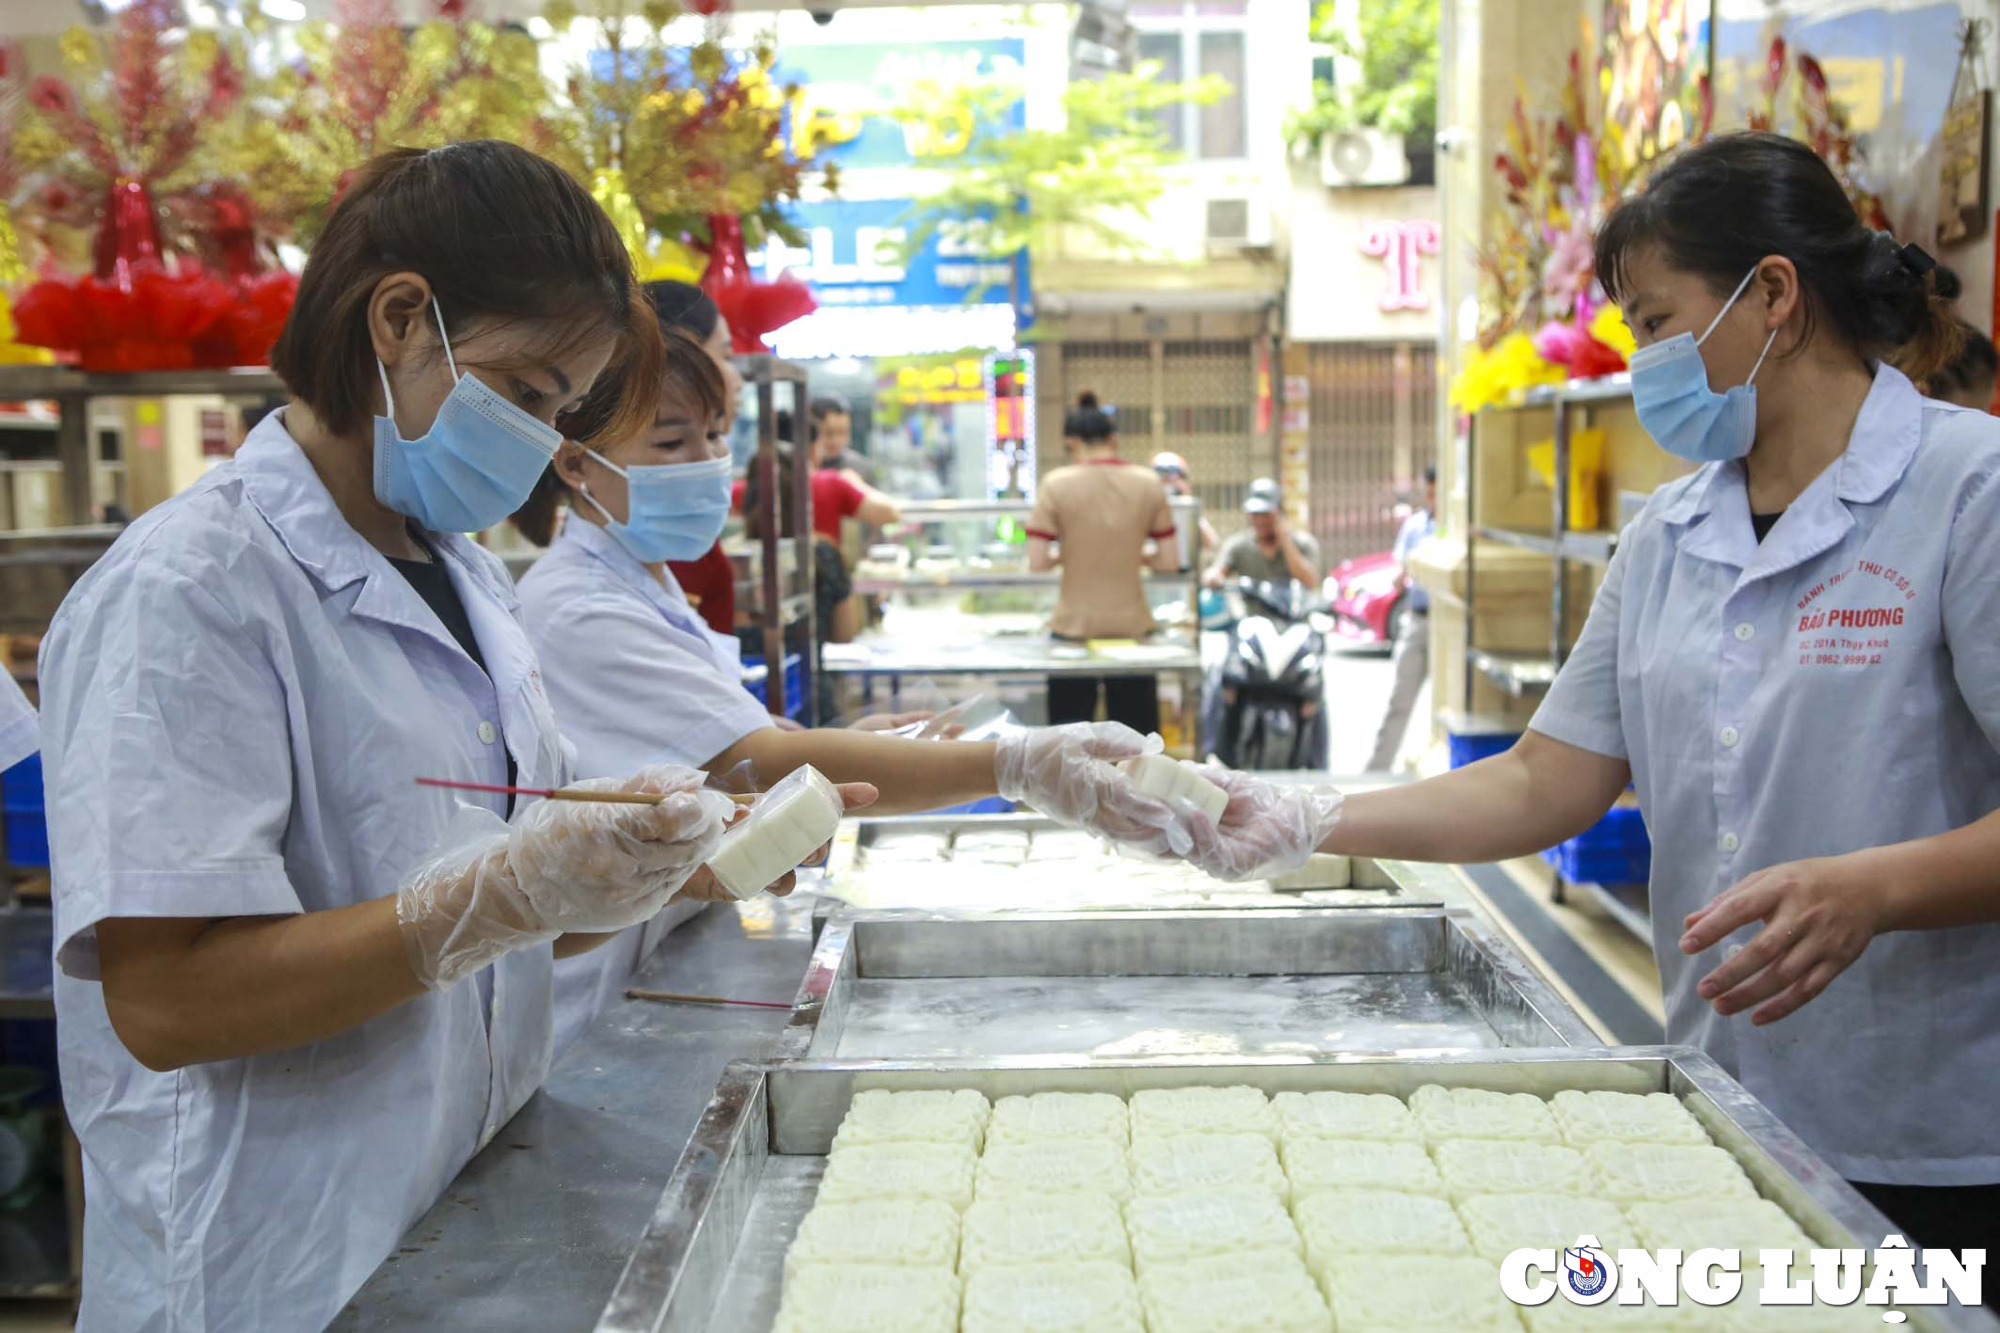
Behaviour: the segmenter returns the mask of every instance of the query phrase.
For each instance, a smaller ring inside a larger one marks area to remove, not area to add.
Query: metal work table
[[[652,1219],[670,1175],[729,1062],[763,1057],[775,1050],[813,955],[814,896],[803,892],[790,901],[760,899],[735,911],[714,907],[670,934],[634,984],[642,987],[781,1003],[787,1008],[750,1009],[619,1001],[559,1061],[543,1088],[466,1168],[330,1326],[344,1333],[424,1328],[442,1333],[546,1333],[594,1328],[634,1246]]]
[[[464,1170],[331,1325],[332,1329],[550,1333],[593,1327],[727,1063],[767,1052],[788,1020],[788,1009],[728,1008],[619,1000],[561,1058],[544,1086]],[[739,912],[711,909],[674,931],[649,962],[635,985],[790,1004],[811,956],[812,902],[804,893],[794,902],[763,899]]]

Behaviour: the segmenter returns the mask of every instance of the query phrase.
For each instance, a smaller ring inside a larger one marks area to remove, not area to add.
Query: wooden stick
[[[652,806],[660,804],[670,794],[606,791],[569,788],[555,789],[540,789],[419,777],[415,780],[417,785],[456,790],[466,790],[500,794],[533,796],[547,799],[577,802],[631,804]],[[738,806],[750,806],[757,800],[757,795],[730,794],[730,800]]]
[[[788,1010],[793,1006],[785,1003],[730,999],[719,997],[656,991],[635,988],[626,990],[625,995],[629,999],[669,1003],[720,1006],[733,1006]]]

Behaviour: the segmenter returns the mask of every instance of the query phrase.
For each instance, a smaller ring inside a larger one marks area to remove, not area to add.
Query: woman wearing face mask
[[[1683,151],[1610,218],[1597,239],[1597,273],[1640,343],[1630,365],[1638,419],[1663,448],[1703,466],[1657,492],[1622,537],[1579,641],[1523,739],[1505,754],[1427,782],[1350,797],[1331,831],[1298,816],[1281,795],[1236,774],[1222,833],[1197,829],[1198,859],[1229,871],[1271,852],[1316,844],[1333,853],[1478,863],[1527,854],[1587,830],[1634,780],[1653,842],[1652,913],[1671,1041],[1701,1045],[1923,1246],[1962,1249],[2000,1238],[2000,1123],[1986,1094],[2000,1046],[2000,653],[2000,422],[1924,399],[1888,356],[1921,375],[1950,356],[1954,330],[1923,253],[1861,225],[1831,171],[1801,143],[1739,134]]]
[[[587,194],[555,166],[504,142],[473,142],[383,155],[359,169],[314,248],[273,360],[291,401],[255,428],[234,458],[132,525],[69,594],[45,642],[41,659],[65,1102],[84,1149],[84,1329],[264,1330],[323,1328],[451,1179],[536,1089],[549,1063],[552,959],[657,913],[715,848],[730,805],[690,771],[662,767],[608,785],[662,793],[659,805],[532,803],[413,785],[418,776],[527,788],[564,785],[572,772],[503,566],[460,534],[499,522],[523,500],[561,441],[551,422],[606,377],[617,384],[603,415],[619,434],[652,417],[662,350],[617,231]]]
[[[558,535],[521,583],[523,613],[556,709],[584,776],[665,762],[727,773],[747,764],[755,786],[765,789],[807,763],[838,784],[864,784],[854,800],[880,794],[874,808],[886,815],[917,812],[1001,795],[1149,852],[1180,852],[1188,846],[1180,815],[1138,792],[1111,762],[1143,752],[1141,736],[1116,724],[1016,731],[995,742],[921,741],[859,729],[784,730],[743,688],[735,642],[702,626],[665,564],[705,550],[723,529],[731,503],[721,374],[702,350],[670,328],[668,365],[652,422],[622,436],[606,433],[590,446],[565,445],[516,524],[531,540],[550,541],[560,503],[568,507]],[[560,1022],[573,1033],[618,987],[664,932],[656,927],[618,945],[594,980],[563,988],[567,996],[591,992],[588,1007],[564,1005]]]

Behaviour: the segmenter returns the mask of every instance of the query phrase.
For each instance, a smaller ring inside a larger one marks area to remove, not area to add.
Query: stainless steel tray
[[[1741,1086],[1698,1050],[1679,1047],[1630,1047],[1593,1050],[1525,1050],[1423,1059],[1370,1055],[1219,1060],[1195,1057],[1112,1063],[1077,1060],[741,1062],[728,1068],[597,1325],[598,1333],[767,1333],[775,1318],[784,1252],[813,1201],[833,1135],[855,1092],[868,1089],[973,1088],[991,1097],[1047,1090],[1108,1092],[1124,1096],[1146,1088],[1247,1084],[1272,1092],[1333,1089],[1407,1094],[1428,1083],[1550,1094],[1565,1088],[1672,1092],[1739,1161],[1764,1196],[1784,1207],[1819,1246],[1870,1249],[1896,1229]],[[1980,1309],[1916,1306],[1903,1327],[1934,1333],[1995,1333],[2000,1321]]]
[[[1033,813],[1005,815],[927,815],[844,821],[829,859],[823,892],[856,908],[986,912],[1016,910],[1051,912],[1166,909],[1430,906],[1462,904],[1467,898],[1451,867],[1355,858],[1353,888],[1326,890],[1276,890],[1266,880],[1225,884],[1188,865],[1149,863],[1096,847],[1078,856],[1007,864],[976,860],[953,851],[960,837],[1026,840],[1032,850],[1036,839],[1062,839],[1065,849],[1089,844],[1089,836]]]
[[[1217,1057],[1361,1050],[1425,1053],[1516,1047],[1598,1046],[1599,1036],[1493,928],[1466,909],[1375,908],[1344,911],[1315,910],[953,914],[841,911],[823,928],[778,1053],[788,1058],[908,1058],[1070,1055],[1120,1059],[1191,1053]]]

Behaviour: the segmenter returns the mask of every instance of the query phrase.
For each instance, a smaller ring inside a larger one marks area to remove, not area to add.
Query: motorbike
[[[1201,737],[1203,751],[1229,767],[1250,770],[1326,770],[1329,738],[1324,703],[1326,637],[1332,623],[1323,599],[1299,582],[1264,582],[1242,579],[1231,590],[1231,598],[1241,609],[1227,629],[1226,651],[1204,680]]]

